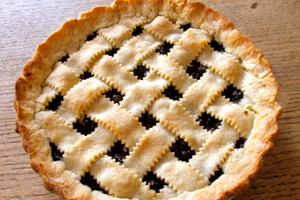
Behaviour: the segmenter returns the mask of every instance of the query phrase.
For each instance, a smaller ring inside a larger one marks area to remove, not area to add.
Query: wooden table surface
[[[275,147],[272,155],[265,159],[263,174],[254,182],[246,193],[236,199],[244,200],[257,199],[286,199],[293,200],[300,199],[300,120],[299,116],[300,94],[300,0],[203,0],[207,5],[222,12],[233,21],[240,32],[252,39],[257,47],[263,51],[265,56],[272,65],[274,75],[280,86],[280,91],[277,99],[282,106],[283,111],[279,120],[280,133],[274,143]],[[34,173],[29,164],[29,157],[24,151],[21,145],[21,138],[14,130],[14,124],[15,112],[13,107],[14,89],[14,84],[17,78],[22,76],[23,65],[34,55],[37,45],[45,40],[50,33],[59,29],[63,22],[70,18],[76,18],[80,12],[86,11],[97,5],[110,4],[112,0],[91,0],[87,1],[77,0],[0,0],[0,92],[1,96],[0,103],[0,199],[18,199],[35,200],[39,199],[58,200],[57,196],[44,189],[41,179],[38,174]]]

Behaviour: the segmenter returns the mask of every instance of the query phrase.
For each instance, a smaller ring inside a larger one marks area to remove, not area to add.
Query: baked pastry
[[[272,141],[278,130],[276,119],[280,115],[281,108],[275,100],[278,90],[278,86],[272,74],[270,64],[248,38],[241,35],[224,15],[198,2],[179,0],[175,2],[168,0],[116,0],[112,5],[95,7],[92,11],[81,14],[78,19],[69,20],[43,43],[38,46],[36,54],[24,67],[24,77],[17,79],[16,88],[15,106],[17,113],[16,130],[22,137],[22,144],[30,156],[31,166],[42,178],[47,189],[65,199],[225,199],[238,194],[249,186],[249,181],[255,177],[261,168],[263,160],[273,145]]]

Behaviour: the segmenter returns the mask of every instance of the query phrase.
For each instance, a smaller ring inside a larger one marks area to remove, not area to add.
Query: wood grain
[[[277,99],[283,107],[283,111],[279,121],[280,134],[274,143],[275,147],[272,155],[265,159],[263,173],[258,179],[254,181],[247,192],[236,198],[241,200],[262,199],[296,200],[300,198],[300,99],[300,0],[294,0],[227,0],[202,0],[209,6],[222,12],[233,21],[240,32],[252,39],[257,47],[263,51],[265,56],[272,65],[274,75],[280,86],[280,92]],[[87,1],[73,0],[66,0],[62,1],[56,0],[49,1],[45,0],[0,0],[0,66],[1,70],[0,77],[0,113],[0,199],[17,199],[36,200],[40,199],[59,200],[57,196],[45,190],[40,177],[32,171],[29,161],[29,157],[22,148],[20,136],[14,130],[14,124],[15,112],[13,106],[14,84],[18,76],[22,76],[22,69],[25,63],[34,55],[37,45],[45,40],[49,34],[58,29],[68,18],[76,18],[80,12],[86,11],[97,5],[109,4],[112,0],[91,0]]]

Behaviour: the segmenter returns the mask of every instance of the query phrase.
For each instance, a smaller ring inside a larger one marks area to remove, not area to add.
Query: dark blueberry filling
[[[154,119],[152,115],[147,112],[146,112],[142,114],[141,118],[139,118],[139,120],[142,124],[147,130],[154,126],[158,122],[155,118]]]
[[[109,152],[107,152],[107,155],[111,157],[117,161],[115,162],[118,162],[122,164],[123,164],[123,160],[125,159],[128,154],[129,156],[129,149],[125,147],[126,146],[122,144],[121,141],[119,141],[115,143],[114,148],[113,146]]]
[[[235,143],[235,147],[233,148],[239,149],[240,148],[244,148],[245,143],[247,139],[243,137],[240,137]]]
[[[191,29],[191,24],[189,23],[187,24],[181,25],[181,27],[179,27],[185,31],[189,29],[190,27]]]
[[[132,33],[133,36],[136,36],[142,33],[143,32],[143,28],[142,30],[141,26],[137,26]]]
[[[69,55],[67,53],[64,57],[63,56],[61,60],[58,60],[63,63],[67,61],[69,57]]]
[[[112,49],[105,52],[106,55],[114,56],[114,54],[116,54],[119,49],[117,48],[112,48]]]
[[[177,101],[181,98],[182,98],[182,94],[179,93],[174,86],[170,85],[169,87],[164,90],[163,94],[165,94],[165,96],[169,97],[169,98],[174,100]]]
[[[214,131],[221,125],[221,121],[217,119],[209,114],[205,113],[202,113],[202,115],[198,120],[201,126],[202,126],[209,131],[213,132]]]
[[[168,54],[168,53],[170,50],[174,45],[170,43],[166,42],[164,42],[163,45],[159,46],[157,50],[156,48],[156,52],[162,54]]]
[[[192,151],[189,145],[188,147],[188,143],[183,140],[184,139],[178,138],[175,143],[174,142],[170,148],[171,151],[175,153],[175,155],[179,160],[188,162],[189,159],[194,155],[195,155],[195,151],[193,149]]]
[[[90,174],[91,173],[86,172],[84,176],[82,177],[80,181],[83,185],[87,185],[88,186],[93,190],[97,190],[103,192],[104,194],[108,194],[104,189],[100,187],[100,186],[97,182]]]
[[[134,74],[134,75],[138,77],[138,79],[142,80],[143,78],[147,76],[147,73],[149,73],[149,68],[148,70],[145,66],[141,65],[138,65],[136,69],[135,68],[133,72]]]
[[[47,109],[54,111],[58,109],[58,108],[61,104],[61,103],[63,100],[63,96],[60,94],[58,94],[48,105],[46,108]]]
[[[84,135],[87,135],[93,132],[98,125],[98,124],[85,115],[85,116],[79,119],[73,124],[73,128],[77,130],[79,132]]]
[[[160,179],[151,171],[152,172],[147,172],[147,175],[144,176],[142,180],[142,181],[147,183],[150,187],[150,189],[155,190],[157,194],[158,193],[160,192],[159,190],[164,188],[164,185],[168,185],[164,182],[164,179]]]
[[[87,37],[86,41],[90,41],[94,39],[97,35],[97,31],[94,32],[87,36]]]
[[[239,89],[235,88],[233,85],[229,85],[222,93],[222,95],[229,99],[230,99],[231,102],[238,104],[243,97],[243,92]]]
[[[209,182],[212,183],[216,180],[222,175],[224,174],[222,170],[223,169],[219,167],[217,171],[215,171],[214,175],[211,175],[209,179]]]
[[[83,73],[85,74],[80,75],[80,79],[83,80],[87,79],[91,77],[93,77],[93,76],[90,72],[86,71],[86,72]]]
[[[199,62],[198,62],[195,60],[193,60],[191,64],[188,67],[186,71],[187,73],[195,79],[199,80],[206,71],[207,69],[207,67],[203,65]]]
[[[225,50],[223,45],[218,43],[217,41],[213,40],[212,40],[210,44],[210,45],[214,50],[223,53],[221,52],[225,52]]]
[[[115,89],[113,87],[113,89],[109,91],[104,93],[106,96],[106,97],[110,98],[110,100],[117,104],[123,100],[124,95],[123,95]]]
[[[53,161],[63,161],[63,154],[58,150],[57,146],[53,143],[52,144],[50,139],[47,140],[49,141],[51,148],[51,155],[53,159]]]

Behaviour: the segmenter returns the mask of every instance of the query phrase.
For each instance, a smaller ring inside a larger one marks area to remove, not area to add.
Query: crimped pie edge
[[[137,0],[125,1],[117,0],[112,5],[95,7],[91,11],[81,14],[78,19],[68,20],[60,29],[49,36],[46,41],[38,46],[36,54],[25,66],[23,72],[24,77],[19,78],[16,83],[15,108],[17,112],[16,123],[16,130],[22,137],[22,143],[25,150],[30,156],[31,165],[34,170],[42,176],[45,187],[50,191],[56,193],[65,199],[92,199],[93,195],[88,187],[81,185],[71,172],[65,170],[60,164],[52,162],[51,149],[47,140],[34,120],[35,108],[35,99],[41,92],[41,85],[51,71],[53,64],[62,58],[65,54],[74,51],[89,34],[97,29],[110,26],[118,22],[120,16],[129,16],[142,15],[153,20],[158,14],[167,16],[172,20],[177,18],[184,23],[191,22],[193,27],[205,29],[213,35],[216,40],[224,44],[225,50],[243,60],[242,65],[260,81],[264,83],[264,88],[260,88],[255,96],[257,108],[261,108],[263,112],[257,117],[254,123],[254,131],[247,142],[244,151],[238,161],[239,165],[233,167],[230,173],[215,182],[209,187],[200,190],[187,197],[187,199],[223,199],[238,194],[247,189],[252,179],[256,177],[262,166],[262,160],[270,151],[273,146],[272,141],[277,134],[279,128],[276,121],[282,109],[275,100],[278,92],[278,85],[273,76],[269,62],[264,58],[262,52],[256,48],[250,39],[240,34],[235,28],[232,22],[227,19],[223,14],[208,7],[200,2],[196,2],[180,0],[176,2],[160,0],[151,0],[147,1]],[[222,182],[227,184],[218,184]]]

